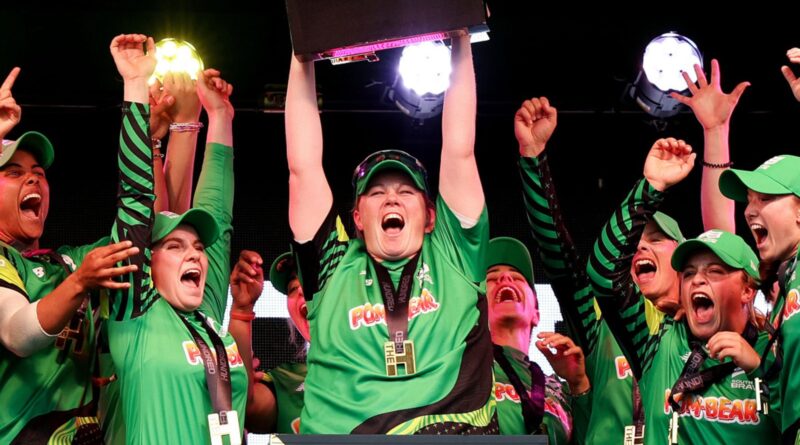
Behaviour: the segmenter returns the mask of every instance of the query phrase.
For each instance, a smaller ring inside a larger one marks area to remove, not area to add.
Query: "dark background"
[[[702,151],[702,130],[690,112],[657,124],[622,96],[626,86],[637,74],[644,47],[651,38],[670,30],[692,37],[704,54],[707,67],[714,56],[721,61],[723,89],[729,91],[742,79],[753,82],[734,113],[731,135],[732,158],[738,167],[751,169],[772,155],[797,152],[796,135],[800,110],[779,70],[790,47],[800,45],[795,9],[757,6],[725,16],[688,10],[671,12],[668,4],[648,4],[647,9],[664,8],[653,16],[627,9],[583,8],[576,3],[552,4],[547,11],[528,1],[489,1],[491,40],[473,46],[479,101],[476,153],[489,206],[492,236],[511,235],[529,241],[521,205],[512,116],[524,98],[546,95],[559,110],[559,126],[549,148],[551,165],[568,224],[581,251],[586,253],[602,223],[640,175],[645,154],[655,139],[667,136],[683,138]],[[24,109],[22,122],[10,135],[11,139],[31,128],[45,132],[56,146],[56,162],[48,172],[52,190],[51,210],[43,246],[89,242],[108,231],[113,216],[116,187],[115,158],[122,85],[107,48],[114,35],[129,32],[186,39],[195,45],[207,66],[221,69],[224,78],[234,85],[236,184],[234,255],[242,248],[256,249],[269,261],[288,248],[287,177],[282,113],[264,114],[259,107],[266,84],[285,84],[291,48],[284,2],[272,0],[259,2],[200,2],[174,1],[161,4],[98,2],[43,3],[33,2],[4,2],[0,8],[3,42],[0,46],[0,74],[3,78],[14,65],[23,68],[12,92]],[[384,87],[367,84],[393,82],[398,51],[380,52],[381,62],[333,66],[326,62],[318,63],[318,81],[324,100],[325,166],[341,209],[348,210],[352,199],[350,183],[351,170],[365,155],[379,148],[402,148],[422,158],[436,184],[440,139],[440,120],[434,119],[418,125],[381,100]],[[699,165],[687,180],[673,189],[663,209],[680,219],[685,235],[692,236],[702,231],[699,214]],[[740,234],[747,236],[740,208],[737,212]]]

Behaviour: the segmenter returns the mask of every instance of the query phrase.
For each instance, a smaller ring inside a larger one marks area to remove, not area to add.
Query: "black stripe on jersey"
[[[0,287],[8,289],[19,293],[25,297],[30,302],[30,298],[25,290],[13,284],[3,280],[0,280]]]
[[[484,294],[477,293],[477,308],[480,314],[477,323],[469,332],[465,340],[466,346],[456,381],[450,393],[438,401],[430,405],[406,409],[380,414],[368,419],[352,430],[352,434],[384,434],[401,423],[425,415],[467,413],[477,410],[486,405],[493,390],[493,351],[488,326],[488,303]],[[474,426],[466,424],[457,424],[455,434],[460,434],[477,430]]]
[[[123,179],[126,184],[130,184],[137,192],[142,194],[149,193],[148,189],[137,181],[136,179],[143,181],[149,181],[150,176],[143,170],[126,157],[120,157],[120,161],[126,170],[127,175]]]
[[[143,142],[146,146],[151,147],[151,142],[150,135],[145,132],[150,128],[140,126],[136,121],[136,116],[133,114],[123,113],[123,119],[130,121],[130,127],[133,131],[133,134],[129,135],[124,131],[122,131],[122,137],[130,141],[129,137],[134,137]],[[145,104],[131,103],[129,107],[131,111],[139,115],[145,122],[149,123],[150,114],[144,105]],[[146,159],[141,159],[145,162],[146,162]],[[131,150],[135,152],[139,150]]]

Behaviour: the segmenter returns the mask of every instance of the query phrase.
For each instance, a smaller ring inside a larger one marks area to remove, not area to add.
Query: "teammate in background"
[[[790,372],[800,363],[800,325],[794,316],[798,311],[798,296],[800,292],[800,281],[797,277],[797,259],[800,242],[800,170],[800,157],[789,155],[781,155],[770,158],[753,171],[732,169],[720,176],[719,187],[722,193],[735,201],[747,203],[744,215],[754,239],[765,270],[777,271],[779,293],[770,317],[770,323],[776,332],[774,336],[778,344],[777,353],[782,359],[782,367],[773,369],[762,367],[763,377],[767,378],[779,371],[779,385],[770,391],[770,403],[780,406],[782,414],[781,424],[783,443],[791,444],[800,438],[800,403],[791,396],[799,386]],[[796,99],[800,102],[800,82],[788,66],[780,68]],[[786,54],[791,63],[800,63],[800,48],[792,48]]]
[[[538,301],[533,285],[533,266],[529,251],[521,241],[508,237],[499,237],[490,240],[487,261],[487,296],[489,304],[489,322],[494,348],[495,397],[501,434],[547,434],[551,444],[566,444],[572,436],[572,417],[568,398],[562,393],[561,382],[553,376],[545,376],[539,366],[528,359],[531,332],[539,323]],[[585,373],[583,352],[567,337],[553,333],[542,333],[537,346],[549,361],[558,375],[567,381],[571,394],[584,395],[590,391],[590,383]],[[550,352],[549,347],[556,347],[556,353]]]
[[[305,361],[283,363],[266,372],[251,372],[251,377],[255,382],[248,397],[248,409],[245,425],[249,432],[258,433],[299,434],[300,416],[304,403],[304,389],[307,370]],[[274,288],[287,296],[287,307],[293,329],[300,333],[306,342],[310,342],[306,303],[298,279],[292,252],[285,252],[272,263],[269,274],[271,283]],[[239,281],[247,283],[257,283],[260,279],[263,287],[263,275],[255,265],[261,265],[261,258],[256,252],[244,251],[241,256],[234,273]],[[260,288],[251,290],[252,295],[260,295]],[[242,351],[243,342],[237,337],[237,343]]]
[[[98,289],[124,288],[126,284],[114,282],[113,278],[131,272],[131,266],[114,267],[115,262],[126,259],[138,251],[129,241],[109,245],[108,237],[84,246],[63,246],[55,250],[40,248],[39,242],[49,210],[50,192],[46,171],[54,160],[54,150],[49,140],[39,132],[25,132],[15,142],[3,139],[20,121],[22,111],[13,98],[11,89],[20,69],[14,68],[0,87],[0,261],[0,381],[4,382],[0,390],[0,443],[17,443],[34,444],[47,443],[56,432],[73,431],[84,423],[83,434],[98,434],[97,422],[84,419],[95,415],[96,398],[90,380],[95,359],[95,336],[98,320]]]
[[[626,353],[634,375],[638,379],[645,411],[644,443],[724,443],[732,441],[747,443],[774,443],[778,436],[776,421],[757,409],[756,391],[760,384],[745,373],[755,371],[760,364],[759,354],[764,352],[769,337],[757,327],[752,303],[757,290],[758,260],[741,238],[720,230],[707,231],[696,239],[680,244],[671,257],[672,267],[681,272],[681,302],[686,321],[676,322],[670,314],[656,323],[648,312],[645,298],[636,286],[630,285],[631,258],[638,239],[669,188],[686,177],[694,164],[695,156],[690,146],[680,141],[660,139],[652,147],[645,163],[644,175],[602,231],[588,269],[596,295],[610,327]],[[729,356],[733,362],[722,363]]]
[[[110,307],[109,338],[112,357],[118,374],[128,443],[211,443],[211,438],[228,435],[232,441],[240,441],[248,382],[246,369],[231,335],[220,336],[220,322],[226,299],[228,276],[221,273],[227,270],[228,256],[221,257],[230,241],[233,197],[232,158],[232,127],[233,109],[228,99],[232,88],[221,79],[200,77],[198,89],[209,113],[209,145],[216,147],[206,159],[192,209],[181,215],[170,213],[152,214],[154,199],[152,152],[149,147],[147,80],[155,67],[153,39],[137,34],[115,36],[110,50],[126,86],[120,152],[120,205],[112,234],[113,238],[129,237],[141,251],[131,261],[136,268],[129,279],[130,288],[113,294]],[[130,169],[131,161],[142,167]],[[206,287],[214,289],[210,299]],[[182,421],[175,423],[176,412]],[[209,394],[209,387],[217,390]]]
[[[549,279],[572,337],[576,339],[586,355],[586,373],[590,382],[597,382],[589,393],[573,397],[573,438],[586,443],[621,443],[627,430],[641,431],[644,424],[644,407],[634,399],[634,383],[628,362],[598,308],[583,262],[579,259],[560,210],[545,148],[557,124],[557,111],[545,97],[526,100],[515,115],[515,132],[519,145],[520,160],[519,165],[526,211],[532,234],[538,248],[542,264]],[[678,284],[677,275],[668,264],[672,250],[683,237],[677,223],[667,215],[657,212],[653,222],[639,242],[638,265],[629,271],[632,280],[642,287],[646,296],[665,310],[674,311],[677,307]]]
[[[485,256],[488,239],[487,210],[474,155],[476,104],[475,82],[469,36],[453,37],[451,86],[446,93],[443,112],[439,196],[435,204],[429,199],[425,168],[406,152],[391,150],[371,154],[357,168],[353,178],[356,199],[353,217],[360,238],[350,240],[338,220],[322,162],[322,133],[317,104],[313,65],[292,58],[286,108],[287,155],[290,174],[289,218],[302,284],[308,306],[308,318],[314,345],[309,351],[305,403],[301,417],[301,433],[465,433],[497,433],[492,392],[491,343],[487,321],[486,298],[480,284],[485,278]]]

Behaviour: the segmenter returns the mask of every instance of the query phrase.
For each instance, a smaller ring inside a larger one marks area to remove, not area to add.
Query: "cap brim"
[[[662,212],[654,212],[653,218],[660,230],[662,232],[672,239],[680,243],[685,241],[685,239],[676,220]]]
[[[487,269],[493,266],[500,265],[507,265],[515,268],[525,277],[531,287],[534,287],[533,265],[529,250],[522,242],[514,238],[508,237],[498,237],[490,240],[487,252]]]
[[[724,196],[739,202],[747,202],[747,195],[748,189],[761,193],[775,195],[792,194],[793,192],[784,186],[765,175],[757,171],[752,171],[731,169],[723,172],[719,180],[719,189]]]
[[[726,264],[731,267],[737,269],[744,269],[743,265],[733,258],[726,252],[713,243],[707,243],[697,239],[691,239],[680,244],[673,253],[671,260],[671,264],[674,270],[678,271],[682,271],[688,259],[695,253],[703,249],[710,250]]]
[[[30,131],[23,134],[13,143],[3,148],[2,156],[0,154],[0,167],[6,164],[18,149],[30,152],[34,157],[42,168],[47,169],[52,165],[54,158],[54,150],[52,144],[44,134],[34,131]]]
[[[296,270],[293,268],[287,268],[284,270],[280,270],[281,263],[292,260],[292,252],[287,252],[282,254],[272,263],[269,274],[269,279],[273,287],[280,292],[286,295],[288,294],[288,285],[291,279],[292,273]]]
[[[410,177],[417,188],[424,192],[427,192],[425,184],[423,184],[412,169],[402,162],[391,159],[386,159],[376,165],[367,172],[364,177],[357,181],[356,196],[363,194],[366,190],[368,185],[372,179],[377,173],[388,170],[398,170]]]
[[[220,229],[218,224],[214,217],[206,210],[198,208],[193,208],[176,218],[171,218],[163,227],[159,228],[158,233],[153,233],[153,242],[159,241],[173,231],[177,227],[184,224],[192,226],[196,231],[201,242],[207,247],[213,244],[219,237],[220,233]]]

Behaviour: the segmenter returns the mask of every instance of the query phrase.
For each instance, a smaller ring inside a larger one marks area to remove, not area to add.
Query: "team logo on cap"
[[[716,243],[722,236],[723,232],[718,230],[710,230],[705,232],[698,237],[698,239],[709,243]]]
[[[761,166],[758,167],[758,169],[763,170],[765,170],[781,161],[786,158],[784,157],[786,156],[775,156],[764,162]]]

